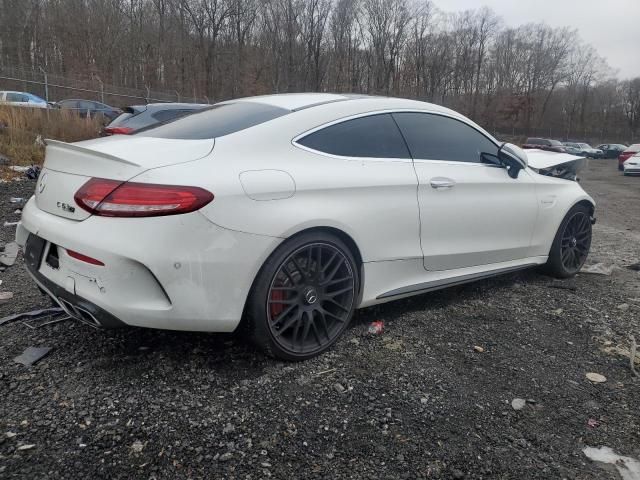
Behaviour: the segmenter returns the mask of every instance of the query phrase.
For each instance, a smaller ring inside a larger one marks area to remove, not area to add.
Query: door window
[[[389,158],[411,158],[406,145],[398,128],[390,114],[377,114],[344,121],[324,128],[308,135],[296,141],[301,145],[324,153],[348,157]]]
[[[28,96],[20,93],[10,92],[9,91],[6,95],[6,101],[11,102],[28,102],[29,100]]]
[[[486,136],[470,126],[456,119],[439,115],[422,113],[404,112],[392,114],[400,128],[414,159],[439,160],[462,162],[500,164],[497,160],[498,146]]]

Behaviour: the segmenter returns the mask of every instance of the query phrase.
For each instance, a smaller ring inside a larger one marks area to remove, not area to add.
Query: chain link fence
[[[141,89],[130,88],[104,83],[98,75],[94,74],[72,77],[50,74],[44,68],[28,69],[0,65],[0,90],[14,90],[28,92],[41,97],[49,102],[53,102],[68,98],[79,98],[98,101],[118,107],[139,103],[165,102],[210,103],[208,98],[199,98],[183,95],[177,91],[158,91],[147,88]]]
[[[534,127],[527,129],[513,126],[510,128],[498,128],[497,131],[492,132],[496,138],[515,143],[524,143],[525,139],[534,137],[553,139],[561,141],[590,143],[593,146],[606,143],[620,143],[629,144],[633,143],[628,131],[624,126],[602,123],[599,127],[595,128],[572,129],[569,133],[566,127],[560,126]]]

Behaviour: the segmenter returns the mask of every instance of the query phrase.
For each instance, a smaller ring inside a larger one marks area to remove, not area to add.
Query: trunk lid
[[[71,144],[53,140],[47,140],[44,165],[36,186],[35,196],[37,206],[42,210],[55,215],[78,221],[88,218],[91,214],[78,206],[74,199],[74,195],[83,184],[93,177],[117,180],[124,182],[149,169],[196,160],[210,154],[214,145],[214,140],[180,140],[130,136],[118,136],[79,142]]]

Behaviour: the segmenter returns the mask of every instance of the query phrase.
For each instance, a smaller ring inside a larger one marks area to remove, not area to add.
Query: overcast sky
[[[532,22],[544,22],[552,26],[567,26],[577,29],[582,39],[595,47],[601,56],[605,58],[610,66],[617,70],[620,78],[640,77],[640,0],[434,0],[435,4],[443,11],[458,11],[478,8],[485,5],[495,11],[510,27]]]

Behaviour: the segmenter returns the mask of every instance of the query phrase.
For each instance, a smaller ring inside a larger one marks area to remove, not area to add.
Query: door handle
[[[439,177],[435,177],[430,180],[430,184],[432,188],[437,189],[449,189],[454,187],[456,183],[454,180],[447,178]]]

